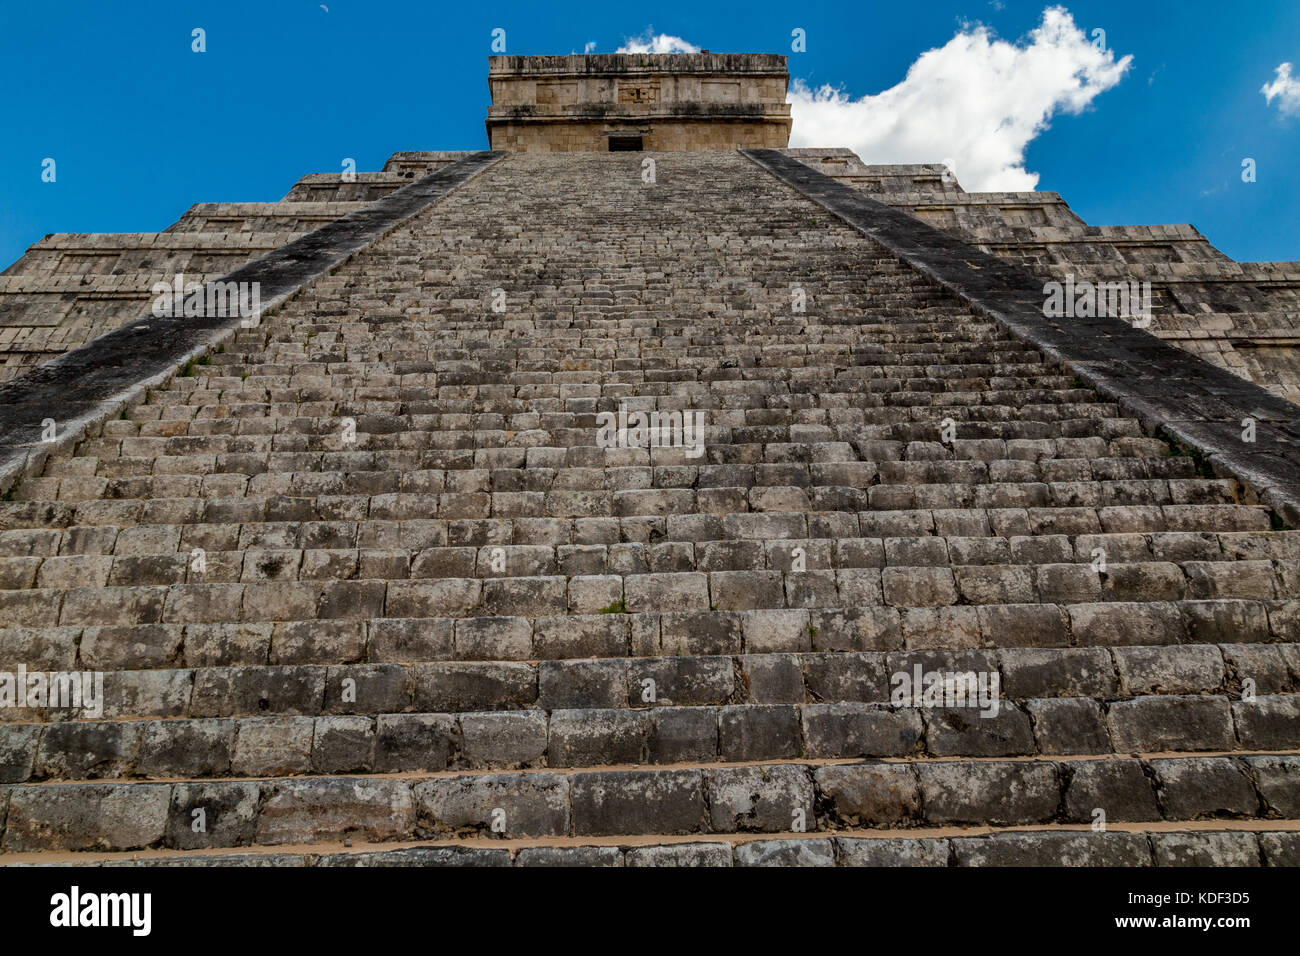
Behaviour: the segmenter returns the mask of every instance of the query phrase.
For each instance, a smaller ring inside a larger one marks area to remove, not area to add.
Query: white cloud
[[[1260,92],[1265,95],[1267,103],[1271,105],[1275,98],[1279,99],[1279,109],[1285,115],[1300,115],[1300,80],[1291,77],[1292,63],[1284,62],[1276,68],[1274,80],[1261,88]]]
[[[584,54],[591,54],[596,50],[597,44],[595,41],[587,41],[584,46]]]
[[[855,100],[829,85],[814,90],[797,80],[788,95],[794,117],[791,146],[850,147],[869,164],[950,162],[964,188],[980,191],[1035,190],[1040,176],[1024,169],[1026,148],[1057,113],[1079,114],[1101,93],[1117,84],[1129,68],[1132,56],[1116,60],[1113,51],[1100,49],[1088,40],[1065,7],[1046,8],[1039,26],[1017,44],[997,39],[985,25],[962,28],[945,46],[925,52],[913,63],[902,82],[885,91]]]
[[[694,53],[701,52],[699,48],[679,37],[661,34],[653,34],[649,30],[641,36],[625,39],[624,45],[619,48],[615,53],[648,53],[659,54],[682,53]]]

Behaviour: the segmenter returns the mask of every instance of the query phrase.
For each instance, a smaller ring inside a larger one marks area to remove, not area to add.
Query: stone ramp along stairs
[[[1149,434],[1135,418],[927,274],[737,152],[657,154],[655,183],[642,181],[642,154],[507,154],[288,299],[276,311],[52,454],[0,503],[0,670],[102,673],[102,693],[69,708],[27,698],[0,709],[0,862],[640,864],[1295,864],[1300,862],[1300,537],[1243,485]],[[620,411],[702,416],[699,445],[623,432],[601,427]]]

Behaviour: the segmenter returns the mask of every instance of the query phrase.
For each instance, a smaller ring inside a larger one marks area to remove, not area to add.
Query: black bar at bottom
[[[1050,931],[1073,942],[1202,938],[1227,946],[1250,940],[1256,930],[1279,932],[1293,919],[1293,892],[1286,872],[1242,869],[1084,869],[741,871],[707,870],[647,870],[614,874],[583,871],[360,869],[213,869],[12,867],[0,869],[0,892],[9,940],[22,940],[26,951],[45,937],[172,943],[224,938],[231,945],[318,942],[337,948],[350,942],[372,945],[444,929],[479,935],[483,946],[523,931],[546,935],[552,944],[591,946],[593,931],[609,933],[608,940],[660,948],[712,932],[726,935],[729,945],[748,936],[775,946],[782,931],[852,934],[862,946],[991,945],[1010,931]],[[113,922],[116,926],[71,926],[71,922]],[[447,937],[428,940],[431,947],[449,944]],[[78,913],[71,917],[74,886]]]

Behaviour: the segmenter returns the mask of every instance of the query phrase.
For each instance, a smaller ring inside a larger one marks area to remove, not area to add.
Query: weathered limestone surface
[[[738,148],[782,148],[788,144],[791,121],[786,96],[788,77],[785,56],[756,54],[711,54],[706,51],[695,54],[592,54],[561,56],[490,56],[489,85],[492,98],[486,125],[491,148],[518,151],[608,151],[617,147],[611,140],[634,138],[638,147],[650,150],[704,150]]]
[[[102,670],[103,712],[41,706],[0,708],[0,862],[38,862],[64,850],[110,865],[1295,865],[1300,856],[1300,538],[1231,475],[1210,476],[1123,410],[934,278],[734,151],[656,153],[656,181],[643,182],[640,154],[522,152],[501,158],[309,283],[264,320],[52,453],[0,506],[0,670]],[[620,408],[703,414],[703,448],[600,446],[597,415]],[[997,679],[996,710],[897,698],[898,677],[918,671]]]

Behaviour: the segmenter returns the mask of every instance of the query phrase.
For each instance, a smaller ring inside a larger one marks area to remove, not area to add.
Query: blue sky
[[[384,0],[293,1],[5,3],[0,9],[0,89],[4,90],[4,147],[0,154],[0,268],[50,232],[141,232],[163,230],[196,201],[276,201],[305,173],[338,171],[344,157],[355,157],[359,171],[377,169],[395,150],[483,148],[491,30],[503,27],[510,53],[612,52],[632,36],[667,33],[716,52],[790,52],[791,29],[806,31],[808,52],[791,54],[790,75],[814,88],[830,84],[851,101],[897,87],[923,52],[950,44],[956,35],[981,23],[1002,41],[1024,45],[1048,6],[1046,2],[780,3],[755,0],[739,3],[482,2],[462,5]],[[1115,57],[1133,56],[1123,78],[1092,98],[1080,116],[1058,111],[1024,149],[1022,166],[1092,224],[1192,223],[1229,256],[1243,260],[1300,260],[1300,116],[1287,116],[1259,92],[1282,62],[1300,62],[1300,4],[1287,0],[1236,5],[1215,2],[1065,2],[1064,6],[1085,34],[1101,28]],[[206,30],[207,53],[191,52],[191,29]],[[1241,161],[1256,160],[1257,181],[1242,183]],[[56,182],[40,181],[44,158],[56,160]],[[949,158],[936,147],[930,162]]]

